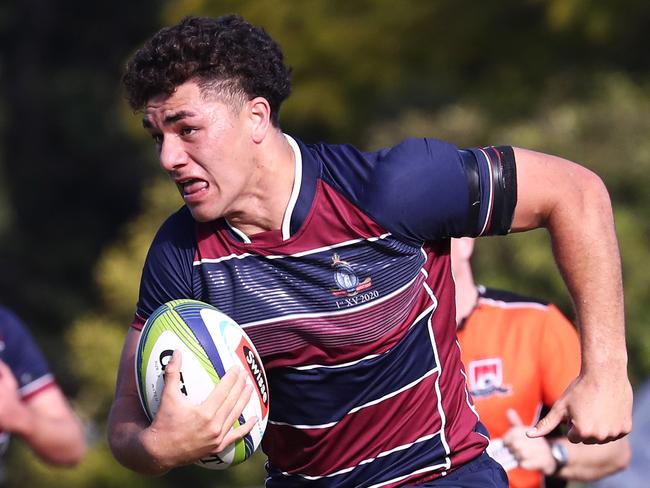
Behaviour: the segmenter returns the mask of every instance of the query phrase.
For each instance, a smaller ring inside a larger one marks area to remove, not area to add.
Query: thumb
[[[180,349],[179,351],[178,349],[173,351],[171,358],[164,368],[164,375],[163,379],[165,384],[164,391],[177,392],[180,387],[180,378],[182,361]]]
[[[536,438],[545,436],[552,432],[566,417],[566,410],[564,406],[556,402],[546,416],[538,421],[534,427],[526,432],[526,435],[531,438]]]
[[[523,426],[524,424],[519,415],[517,411],[513,409],[509,409],[506,411],[506,415],[509,422],[512,427],[516,427]]]

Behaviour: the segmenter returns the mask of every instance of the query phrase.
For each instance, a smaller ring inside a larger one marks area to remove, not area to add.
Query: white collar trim
[[[290,230],[291,217],[300,192],[302,177],[302,159],[300,149],[296,141],[292,137],[287,134],[284,134],[293,151],[295,164],[294,179],[292,191],[284,216],[281,230],[283,242],[287,240],[291,237]]]
[[[292,137],[285,133],[284,135],[293,151],[295,164],[294,179],[291,195],[286,209],[284,215],[281,229],[283,242],[287,240],[291,237],[290,230],[290,226],[292,214],[299,195],[302,179],[302,158],[300,149],[297,143]],[[231,230],[241,238],[244,243],[250,244],[251,240],[245,233],[238,229],[225,219]]]

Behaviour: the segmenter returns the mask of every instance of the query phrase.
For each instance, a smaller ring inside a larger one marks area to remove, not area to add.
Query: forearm
[[[518,177],[518,201],[512,226],[512,231],[518,231],[544,227],[549,231],[557,264],[574,301],[581,333],[583,374],[595,369],[600,373],[602,365],[607,364],[607,371],[613,371],[617,374],[625,370],[627,359],[624,330],[623,295],[620,258],[609,195],[601,179],[591,171],[575,163],[557,157],[522,149],[515,148]]]
[[[582,179],[582,186],[563,205],[571,205],[571,212],[564,208],[556,208],[549,214],[547,224],[552,239],[554,252],[560,269],[576,306],[582,346],[582,373],[589,374],[592,370],[600,373],[605,365],[608,371],[626,372],[627,360],[624,327],[623,292],[619,251],[616,238],[610,201],[604,185],[595,175],[589,173],[588,177]]]
[[[564,445],[568,453],[568,463],[555,475],[564,479],[585,482],[594,481],[623,469],[629,464],[631,454],[627,439],[622,439],[607,444],[597,445],[574,444],[563,438],[555,441]]]
[[[41,459],[51,464],[63,466],[71,466],[79,463],[85,454],[86,446],[83,424],[72,414],[59,417],[45,415],[41,412],[32,410],[28,405],[23,405],[14,412],[13,425],[12,431],[22,438]]]
[[[24,436],[26,441],[38,456],[48,463],[64,466],[73,466],[80,462],[84,455],[86,450],[85,436],[83,427],[78,419],[70,419],[64,422],[57,419],[37,418],[34,425],[33,434],[29,437]]]

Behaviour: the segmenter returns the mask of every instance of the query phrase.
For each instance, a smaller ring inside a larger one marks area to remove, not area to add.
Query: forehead
[[[174,122],[182,118],[201,116],[209,116],[216,111],[224,111],[225,105],[220,101],[212,97],[205,97],[200,88],[196,82],[187,82],[178,86],[172,94],[168,95],[163,94],[150,98],[146,106],[143,121],[143,125],[147,128],[157,125],[166,125]]]

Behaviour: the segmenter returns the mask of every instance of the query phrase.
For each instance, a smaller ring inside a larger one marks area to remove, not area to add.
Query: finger
[[[556,402],[556,403],[545,417],[539,420],[535,426],[527,431],[526,435],[531,438],[536,438],[546,436],[556,428],[566,417],[566,411],[563,406]]]
[[[507,409],[506,414],[507,418],[512,427],[516,427],[523,426],[524,424],[519,415],[517,411],[513,409]]]
[[[245,374],[241,372],[236,382],[218,407],[215,413],[215,417],[220,424],[227,432],[242,412],[251,395],[252,386],[245,383],[246,379]]]
[[[225,437],[219,446],[215,451],[215,454],[217,454],[228,446],[243,438],[250,433],[255,426],[258,421],[258,417],[251,417],[250,419],[240,426],[236,428],[231,429]]]
[[[231,405],[235,403],[236,399],[245,383],[245,376],[241,368],[235,367],[231,367],[220,380],[203,403],[213,412],[217,412],[222,406],[224,402],[228,401],[228,397],[234,388],[239,388],[239,393],[235,392],[235,399],[230,399]]]
[[[237,440],[245,436],[250,431],[257,421],[256,418],[252,418],[243,424],[238,424],[236,420],[239,420],[243,410],[246,406],[251,397],[253,389],[252,385],[247,385],[245,389],[235,399],[230,408],[226,412],[226,403],[230,404],[230,401],[224,402],[221,411],[215,417],[218,427],[218,432],[220,432],[220,438],[218,450],[223,449]],[[246,428],[242,430],[239,429],[245,424]],[[235,431],[236,435],[232,436]]]
[[[236,399],[236,400],[232,406],[228,411],[224,409],[225,413],[224,418],[223,427],[227,430],[234,426],[235,422],[239,419],[244,409],[250,400],[253,388],[251,385],[247,385],[246,387]]]
[[[592,440],[583,438],[583,437],[572,422],[567,432],[567,439],[572,443],[579,443],[584,442],[585,444],[589,444],[594,443]]]

